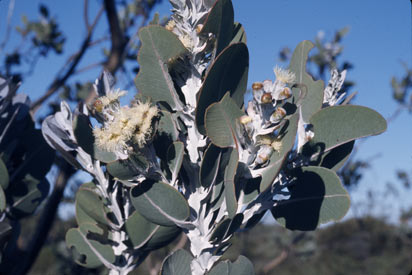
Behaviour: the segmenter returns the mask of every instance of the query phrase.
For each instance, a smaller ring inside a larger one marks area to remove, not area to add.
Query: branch
[[[120,27],[119,20],[114,0],[104,0],[104,5],[106,12],[108,23],[110,28],[111,38],[111,50],[108,58],[104,66],[106,70],[113,74],[117,71],[123,61],[123,53],[127,44],[127,40],[122,31]]]
[[[79,51],[74,57],[70,64],[69,68],[64,75],[60,77],[58,75],[49,87],[46,93],[32,104],[31,109],[30,107],[32,115],[34,115],[44,102],[50,97],[54,94],[65,84],[68,79],[74,72],[77,66],[84,55],[86,51],[89,47],[93,31],[98,21],[104,10],[105,9],[101,8],[98,13],[92,25],[88,31],[87,35],[83,42]]]
[[[47,239],[48,234],[53,224],[58,208],[59,203],[62,199],[64,190],[66,186],[69,176],[72,175],[73,169],[69,164],[63,161],[61,169],[55,182],[54,188],[51,195],[48,199],[46,204],[42,212],[33,236],[28,247],[24,252],[25,257],[19,261],[19,265],[16,266],[16,270],[12,273],[18,275],[23,275],[27,273],[35,262],[44,244]]]

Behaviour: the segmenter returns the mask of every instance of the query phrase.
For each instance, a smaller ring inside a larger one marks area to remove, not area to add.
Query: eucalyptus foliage
[[[369,108],[345,104],[345,91],[340,91],[346,72],[332,70],[330,80],[326,87],[322,80],[315,80],[305,71],[309,51],[315,46],[309,41],[301,42],[294,51],[288,68],[274,67],[275,81],[268,80],[252,83],[253,99],[244,107],[244,95],[247,89],[249,58],[244,29],[240,23],[235,22],[231,0],[171,0],[173,15],[165,27],[155,24],[142,28],[139,33],[142,44],[138,58],[140,69],[135,81],[139,93],[129,106],[121,106],[119,99],[126,92],[114,89],[114,79],[106,72],[96,81],[95,88],[98,97],[90,107],[80,104],[73,113],[67,104],[62,102],[61,111],[45,119],[43,126],[43,134],[49,144],[63,155],[73,166],[86,171],[94,177],[93,181],[82,186],[76,196],[76,216],[78,227],[67,231],[66,243],[77,254],[77,263],[89,267],[96,267],[103,264],[114,274],[125,274],[136,267],[150,251],[169,243],[182,231],[190,240],[190,251],[178,250],[164,260],[160,274],[253,274],[253,264],[242,255],[234,262],[217,262],[230,245],[230,239],[235,232],[253,227],[268,210],[280,224],[292,230],[314,230],[321,224],[341,219],[349,209],[350,200],[336,173],[350,154],[356,139],[381,133],[386,130],[386,121],[377,113]]]

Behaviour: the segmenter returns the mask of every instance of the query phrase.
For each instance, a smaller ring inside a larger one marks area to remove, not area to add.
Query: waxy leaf
[[[0,185],[3,189],[7,189],[8,185],[9,185],[9,176],[7,168],[5,164],[1,158],[0,160]]]
[[[3,189],[0,185],[0,212],[3,212],[6,208],[6,197]]]
[[[239,107],[230,97],[230,93],[226,93],[220,102],[215,103],[209,106],[207,110],[205,119],[207,136],[211,139],[212,143],[220,147],[238,147],[237,142],[238,143],[236,135],[237,119],[244,114]]]
[[[249,259],[248,259],[244,256],[240,255],[236,261],[235,262],[225,261],[221,262],[213,268],[212,269],[208,274],[209,275],[253,275],[255,274],[253,265]]]
[[[160,226],[152,223],[145,219],[138,211],[134,211],[127,219],[125,225],[125,229],[135,250],[145,245],[155,233]]]
[[[302,230],[306,231],[315,229],[320,225],[332,221],[337,221],[344,217],[350,206],[350,198],[347,192],[342,186],[339,178],[334,171],[321,167],[316,167],[308,166],[296,171],[296,181],[295,185],[289,188],[291,195],[289,199],[284,201],[280,201],[271,211],[275,219],[282,225],[291,230]]]
[[[351,141],[351,142],[346,143],[334,148],[333,149],[329,151],[319,155],[318,159],[314,160],[311,161],[311,165],[316,166],[321,166],[335,171],[335,172],[339,170],[343,166],[350,156],[351,153],[354,147],[355,141]]]
[[[139,92],[146,96],[151,98],[156,102],[165,102],[172,108],[176,110],[181,110],[183,106],[174,87],[173,82],[169,73],[168,65],[176,58],[182,55],[187,51],[177,36],[163,27],[155,25],[151,25],[140,29],[139,35],[142,45],[138,57],[138,62],[140,66],[140,70],[135,80],[135,83]]]
[[[312,42],[308,41],[303,41],[295,48],[290,62],[289,69],[290,70],[295,73],[296,78],[296,82],[303,85],[306,94],[301,107],[300,106],[302,119],[305,123],[309,123],[310,116],[316,112],[321,109],[323,101],[324,94],[324,84],[322,80],[314,81],[312,77],[306,72],[306,65],[308,57],[309,52],[314,46]]]
[[[233,31],[234,27],[234,15],[233,6],[231,0],[217,0],[214,5],[211,9],[200,33],[207,35],[209,33],[213,33],[216,38],[216,49],[215,56],[219,54],[231,41]]]
[[[98,222],[109,226],[109,221],[107,217],[105,212],[105,208],[102,200],[97,193],[95,193],[91,188],[86,188],[82,186],[79,189],[76,194],[76,219],[78,224],[87,223],[94,223]]]
[[[184,155],[184,151],[185,147],[183,143],[183,142],[179,141],[175,142],[168,148],[167,153],[168,175],[168,177],[171,183],[175,182],[178,176],[178,174],[182,165]]]
[[[193,258],[193,257],[190,253],[185,250],[181,249],[179,249],[172,254],[167,257],[164,261],[160,272],[161,275],[192,275],[191,269],[190,265]]]
[[[154,138],[153,143],[156,151],[156,155],[162,160],[166,160],[166,156],[168,148],[173,142],[178,140],[179,133],[177,127],[175,119],[169,111],[162,110],[159,115],[159,121],[157,125],[157,132]]]
[[[381,115],[375,111],[366,107],[350,105],[346,105],[342,106],[333,106],[322,109],[312,116],[310,122],[313,126],[314,138],[303,147],[303,154],[310,155],[315,152],[319,153],[326,152],[341,145],[362,137],[380,134],[386,130],[387,126],[386,120]]]
[[[212,143],[210,143],[205,152],[203,158],[200,170],[200,181],[201,185],[205,188],[209,188],[213,184],[216,182],[218,175],[222,154],[222,148],[217,147]]]
[[[133,206],[135,207],[138,212],[148,220],[158,225],[169,226],[184,224],[189,215],[189,206],[185,198],[175,189],[169,185],[161,182],[144,181],[140,184],[132,188],[130,193]]]
[[[135,152],[135,154],[131,155],[128,159],[124,160],[120,160],[113,162],[107,164],[107,171],[114,177],[120,180],[128,180],[132,179],[140,173],[147,171],[148,165],[146,158],[138,152]]]
[[[224,169],[224,184],[225,200],[228,213],[230,218],[234,217],[236,213],[238,205],[236,197],[235,182],[234,182],[236,171],[238,166],[239,158],[239,154],[237,149],[233,148],[229,148],[229,152],[226,154],[229,158],[227,164]]]
[[[75,250],[77,254],[83,256],[75,262],[81,265],[90,268],[96,268],[100,266],[105,263],[107,267],[115,261],[115,256],[112,248],[110,244],[103,244],[91,237],[90,235],[95,234],[100,236],[105,232],[94,224],[84,223],[77,228],[70,229],[66,234],[66,243],[68,247]]]
[[[241,42],[245,44],[247,43],[247,39],[245,31],[241,23],[236,22],[234,26],[233,37],[231,43],[231,44],[236,43],[237,43]]]
[[[154,250],[162,247],[167,245],[175,239],[181,232],[181,228],[180,228],[176,226],[158,226],[154,234],[146,244],[141,249],[145,251],[150,250]]]
[[[206,75],[205,79],[201,88],[198,100],[196,112],[196,124],[200,133],[206,135],[205,126],[205,117],[206,109],[213,103],[220,101],[227,92],[230,91],[230,96],[239,108],[243,106],[244,98],[244,94],[246,91],[249,63],[249,53],[246,45],[242,43],[237,43],[229,46],[221,53],[211,65],[210,69]]]

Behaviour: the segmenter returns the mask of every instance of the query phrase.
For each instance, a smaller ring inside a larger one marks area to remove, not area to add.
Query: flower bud
[[[201,30],[202,32],[203,24],[200,24],[196,26],[196,33],[199,34],[200,34]]]
[[[285,87],[280,94],[280,95],[279,99],[283,100],[284,99],[290,98],[292,94],[290,88],[286,87]]]
[[[174,30],[176,24],[174,20],[172,19],[173,20],[169,20],[165,27],[167,30],[172,31],[173,31],[173,28]]]
[[[286,111],[285,109],[281,107],[277,107],[275,111],[272,114],[272,118],[273,122],[278,122],[283,119],[286,115]]]
[[[263,84],[260,82],[254,82],[252,85],[252,89],[255,90],[259,90],[263,88]]]
[[[103,104],[101,100],[100,99],[96,99],[98,100],[95,100],[93,104],[93,108],[98,112],[102,112],[103,110]]]
[[[264,104],[272,103],[272,97],[270,93],[264,93],[261,97],[261,103]]]
[[[244,115],[239,118],[241,124],[245,125],[251,122],[252,120],[252,118],[246,115]]]

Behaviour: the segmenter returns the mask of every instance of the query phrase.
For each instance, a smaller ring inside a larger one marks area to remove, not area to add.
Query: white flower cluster
[[[104,96],[97,98],[93,105],[95,111],[98,117],[101,117],[102,127],[94,127],[93,132],[96,140],[96,144],[101,148],[107,151],[114,153],[122,159],[127,158],[129,154],[133,149],[133,144],[139,147],[143,147],[152,133],[152,121],[158,115],[158,110],[156,106],[152,106],[148,103],[136,102],[131,107],[127,106],[120,107],[119,97],[126,95],[126,91],[118,91],[109,92]]]

